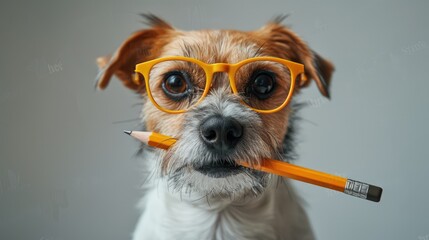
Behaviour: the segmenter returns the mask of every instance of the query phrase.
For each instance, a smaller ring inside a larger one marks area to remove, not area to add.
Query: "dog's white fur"
[[[301,204],[302,200],[296,194],[288,180],[273,177],[263,193],[256,197],[249,197],[244,200],[237,201],[227,199],[209,200],[201,196],[189,195],[184,195],[169,189],[167,181],[163,179],[152,179],[144,184],[148,188],[139,204],[142,214],[133,235],[133,240],[160,239],[238,239],[263,239],[308,240],[315,239],[307,216]],[[156,152],[145,152],[144,157],[146,167],[155,167],[154,161],[157,157]]]

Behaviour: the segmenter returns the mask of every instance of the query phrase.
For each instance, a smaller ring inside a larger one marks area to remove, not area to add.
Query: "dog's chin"
[[[233,200],[251,195],[256,196],[263,192],[267,183],[267,174],[254,170],[249,169],[239,165],[233,161],[219,159],[210,163],[185,165],[178,168],[173,175],[170,175],[170,186],[173,186],[176,191],[188,193],[197,193],[193,196],[204,196],[210,198],[221,198]]]

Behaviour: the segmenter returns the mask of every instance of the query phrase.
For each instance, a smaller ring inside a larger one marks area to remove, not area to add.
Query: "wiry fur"
[[[221,196],[209,198],[199,195],[195,192],[174,192],[165,179],[152,178],[145,183],[146,190],[139,206],[143,213],[137,225],[132,240],[149,239],[235,239],[239,240],[250,239],[301,239],[306,240],[315,239],[305,212],[301,205],[302,201],[296,194],[288,180],[273,176],[264,190],[259,195],[236,199],[232,194],[229,199]],[[157,157],[155,152],[149,151],[144,154],[144,161],[153,163],[153,159]]]
[[[143,96],[142,122],[149,131],[154,131],[175,137],[179,140],[167,151],[148,149],[142,155],[148,175],[144,185],[146,191],[140,203],[142,214],[133,236],[133,240],[154,239],[314,239],[309,222],[298,197],[287,180],[280,177],[249,169],[245,169],[237,174],[224,177],[214,178],[197,171],[198,167],[221,158],[233,162],[238,160],[246,161],[250,164],[257,164],[262,158],[273,158],[288,161],[293,158],[293,124],[295,107],[287,106],[278,112],[270,114],[260,114],[243,105],[230,89],[228,76],[221,73],[215,73],[210,93],[201,103],[182,114],[170,114],[160,111],[147,99],[143,86],[132,80],[132,68],[137,63],[164,56],[184,56],[196,58],[207,63],[233,63],[256,56],[274,56],[288,59],[306,64],[307,82],[302,79],[297,80],[299,88],[308,85],[309,79],[314,79],[323,95],[329,96],[329,82],[333,66],[314,52],[295,34],[279,23],[287,16],[280,16],[271,23],[256,31],[246,32],[231,30],[217,30],[185,31],[178,30],[154,15],[145,15],[147,21],[153,28],[138,32],[124,42],[111,58],[103,58],[99,60],[101,71],[98,84],[99,88],[105,88],[114,73],[125,85]],[[243,136],[232,152],[221,155],[210,151],[200,137],[199,126],[207,118],[214,115],[236,119],[243,128]],[[157,67],[150,73],[152,92],[157,90],[155,82],[162,72],[162,67]],[[169,98],[159,99],[168,105]],[[246,82],[235,82],[238,88]],[[281,81],[291,81],[285,78]]]

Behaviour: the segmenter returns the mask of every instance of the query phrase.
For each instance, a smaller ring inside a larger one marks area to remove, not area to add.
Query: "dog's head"
[[[280,23],[284,19],[278,18],[259,29],[254,31],[216,30],[184,31],[178,30],[162,20],[152,15],[144,15],[152,27],[138,32],[128,38],[116,51],[112,57],[102,57],[97,60],[101,70],[98,79],[98,88],[104,89],[114,74],[125,86],[143,96],[144,101],[142,114],[147,130],[158,132],[178,138],[177,144],[161,154],[158,171],[164,177],[168,178],[174,189],[191,191],[210,196],[241,196],[262,191],[268,182],[268,175],[241,167],[235,163],[239,160],[254,164],[264,158],[280,158],[284,147],[282,143],[286,135],[292,107],[287,106],[271,114],[257,112],[242,103],[243,96],[232,93],[228,75],[223,73],[214,73],[208,95],[195,106],[180,114],[172,114],[162,111],[147,100],[148,96],[143,81],[135,81],[135,66],[139,63],[167,56],[182,56],[197,59],[206,63],[236,63],[250,58],[267,56],[280,58],[303,64],[305,68],[305,77],[298,75],[296,81],[295,94],[303,87],[307,86],[311,79],[315,81],[322,95],[329,98],[329,85],[334,66],[310,49],[296,34]],[[176,105],[181,101],[192,102],[191,95],[183,95],[185,89],[192,85],[197,86],[203,77],[195,73],[202,71],[189,63],[186,67],[172,63],[160,66],[150,73],[150,90],[152,94],[159,96],[158,103],[164,106]],[[240,80],[236,80],[236,88],[248,98],[256,101],[273,102],[282,101],[280,92],[286,86],[291,86],[291,77],[273,67],[261,65],[255,68],[243,68]]]

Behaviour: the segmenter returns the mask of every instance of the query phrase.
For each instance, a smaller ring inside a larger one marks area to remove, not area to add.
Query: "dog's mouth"
[[[222,178],[238,174],[244,170],[244,168],[233,161],[229,161],[224,159],[219,159],[217,160],[207,164],[196,166],[194,166],[194,169],[199,172],[210,177],[217,178]]]

